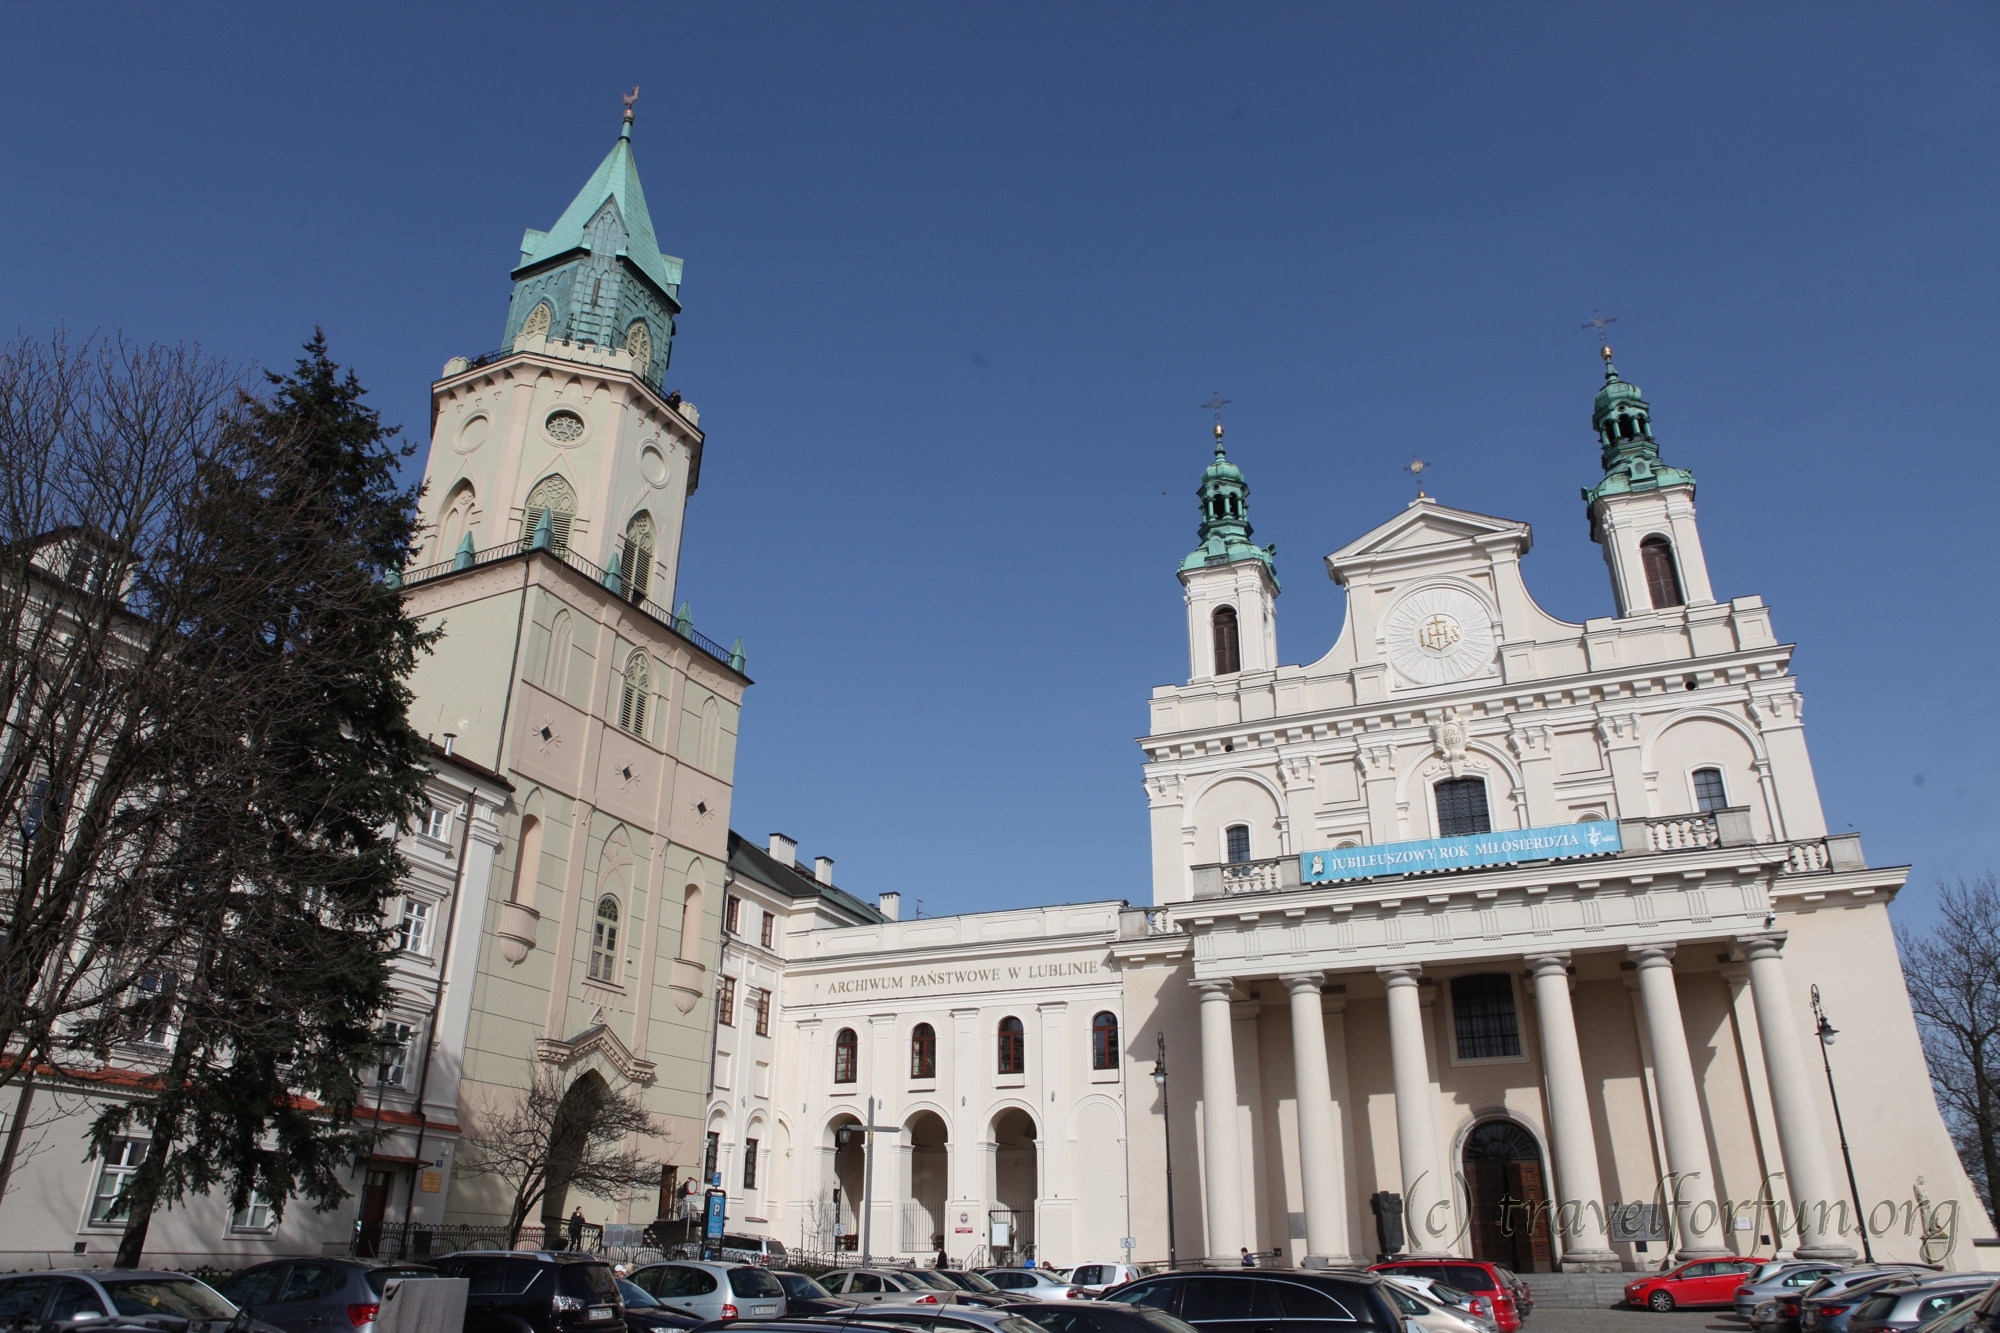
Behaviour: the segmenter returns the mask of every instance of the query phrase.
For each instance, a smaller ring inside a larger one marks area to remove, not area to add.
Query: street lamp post
[[[403,1045],[393,1028],[384,1027],[377,1032],[375,1045],[378,1056],[376,1110],[374,1131],[370,1148],[370,1162],[384,1139],[383,1122],[383,1097],[388,1073],[396,1053]],[[364,1225],[361,1216],[356,1216],[358,1247],[368,1252],[360,1257],[375,1258],[380,1238],[370,1239],[362,1230]],[[365,1213],[367,1209],[369,1167],[364,1167],[361,1209]]]
[[[1175,1220],[1171,1142],[1170,1099],[1167,1093],[1167,1078],[1164,1033],[1157,1033],[1158,1051],[1152,1077],[1161,1094],[1165,1153],[1166,1199],[1170,1267],[1177,1267],[1177,1246]]]
[[[1811,987],[1811,1002],[1816,1020],[1816,1031],[1822,1044],[1822,1058],[1836,1122],[1838,1136],[1851,1194],[1856,1211],[1857,1226],[1860,1233],[1864,1259],[1872,1264],[1873,1258],[1867,1221],[1863,1207],[1830,1064],[1829,1049],[1834,1043],[1838,1030],[1832,1026],[1823,1009],[1819,988],[1816,984]]]

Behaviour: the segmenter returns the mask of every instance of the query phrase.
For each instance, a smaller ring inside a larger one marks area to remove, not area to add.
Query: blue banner
[[[1571,824],[1301,853],[1301,880],[1307,884],[1391,875],[1614,853],[1623,850],[1616,821],[1594,821]]]

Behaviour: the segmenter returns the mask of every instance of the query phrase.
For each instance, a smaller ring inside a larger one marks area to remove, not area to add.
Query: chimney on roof
[[[887,919],[893,921],[899,919],[900,903],[900,893],[892,891],[878,894],[877,907],[879,912]]]
[[[769,835],[768,852],[770,856],[785,866],[795,866],[798,844],[796,840],[782,833],[773,832]]]
[[[828,886],[833,885],[833,859],[825,856],[819,856],[814,859],[814,876],[817,881]]]

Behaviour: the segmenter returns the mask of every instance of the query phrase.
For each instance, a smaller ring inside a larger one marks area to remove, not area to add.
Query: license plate
[[[752,1317],[775,1317],[778,1313],[778,1308],[775,1303],[750,1306]]]
[[[586,1320],[593,1321],[610,1320],[616,1316],[615,1307],[608,1306],[589,1306],[586,1315]]]

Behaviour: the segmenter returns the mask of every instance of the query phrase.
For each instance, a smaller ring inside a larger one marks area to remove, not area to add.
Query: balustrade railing
[[[1716,816],[1712,814],[1693,815],[1646,819],[1647,849],[1654,852],[1699,849],[1721,845],[1721,833]]]

